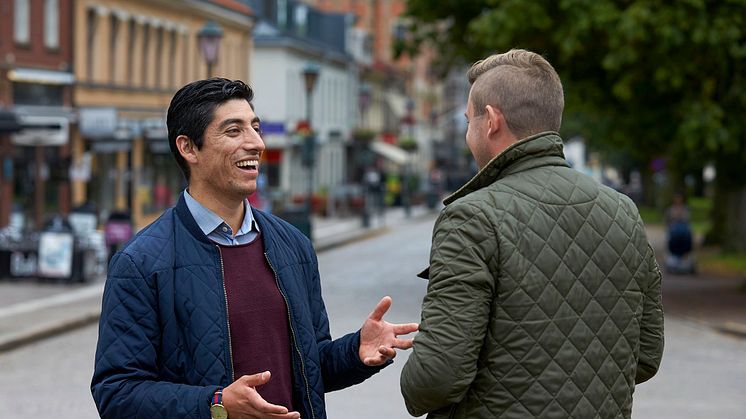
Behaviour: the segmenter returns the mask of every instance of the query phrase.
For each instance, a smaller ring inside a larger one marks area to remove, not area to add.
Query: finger
[[[413,339],[396,339],[393,344],[392,346],[393,348],[402,349],[409,349],[413,347]]]
[[[404,335],[418,331],[419,325],[416,323],[409,323],[405,324],[393,324],[393,330],[396,335]]]
[[[380,321],[388,310],[392,304],[392,300],[390,296],[386,296],[382,298],[368,317],[372,320],[376,321]]]
[[[263,399],[256,391],[254,397],[250,398],[249,402],[254,409],[258,412],[264,414],[276,414],[283,415],[288,413],[289,411],[286,407],[278,405],[272,404]]]
[[[241,382],[245,385],[252,387],[259,386],[265,384],[269,381],[271,377],[271,373],[268,371],[260,373],[251,375],[245,375],[240,378]]]
[[[396,350],[392,348],[381,346],[378,351],[384,358],[389,359],[393,359],[396,355]]]
[[[300,413],[296,412],[286,412],[288,413],[280,414],[269,414],[268,416],[272,418],[283,419],[300,419]]]
[[[272,418],[281,419],[300,419],[300,416],[301,417],[299,412],[289,412],[285,414],[269,414],[268,416]]]

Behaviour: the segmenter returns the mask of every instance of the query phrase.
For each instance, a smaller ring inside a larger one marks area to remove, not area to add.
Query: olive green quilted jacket
[[[417,416],[430,412],[429,418],[630,418],[634,385],[650,378],[657,372],[663,349],[663,314],[661,302],[661,275],[637,210],[631,199],[570,168],[563,157],[561,137],[549,131],[518,142],[495,158],[461,189],[444,201],[446,205],[435,225],[430,261],[428,290],[423,302],[420,329],[401,377],[401,390],[410,414]]]

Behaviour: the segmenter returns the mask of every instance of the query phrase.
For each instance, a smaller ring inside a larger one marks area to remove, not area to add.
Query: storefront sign
[[[69,233],[51,232],[42,232],[40,238],[38,255],[38,272],[40,276],[51,278],[68,278],[72,275],[73,252],[73,246],[74,242],[73,235]]]
[[[58,116],[47,116],[19,115],[19,120],[24,129],[16,133],[11,136],[13,144],[25,146],[58,146],[67,144],[69,137],[69,121],[67,118]]]
[[[114,137],[117,127],[117,110],[114,108],[81,108],[79,111],[79,126],[81,135],[85,137],[93,139],[100,138],[110,138]]]

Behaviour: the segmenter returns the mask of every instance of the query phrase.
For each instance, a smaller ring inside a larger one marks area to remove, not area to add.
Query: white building
[[[296,203],[307,195],[309,184],[309,171],[302,163],[301,156],[303,139],[296,132],[299,124],[307,119],[306,94],[303,70],[311,61],[319,66],[318,76],[311,102],[311,126],[316,135],[315,161],[312,179],[314,193],[323,195],[335,192],[345,182],[346,166],[345,158],[346,142],[356,121],[357,110],[356,95],[358,87],[352,59],[345,51],[346,15],[320,13],[301,4],[287,18],[260,21],[254,32],[254,50],[250,67],[251,85],[255,92],[254,102],[257,115],[261,117],[266,147],[263,172],[267,174],[273,198]],[[285,23],[282,30],[277,21]]]

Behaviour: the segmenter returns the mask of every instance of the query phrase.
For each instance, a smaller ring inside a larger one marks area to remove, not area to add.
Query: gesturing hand
[[[265,384],[271,379],[271,372],[267,371],[262,373],[251,375],[244,375],[227,387],[223,389],[223,404],[228,413],[229,418],[233,419],[248,418],[299,419],[301,415],[297,412],[288,412],[287,408],[282,406],[271,404],[262,398],[256,390],[256,387]]]
[[[360,332],[360,336],[359,357],[364,364],[370,366],[377,366],[383,364],[396,356],[396,349],[408,349],[412,347],[413,343],[412,339],[399,339],[398,335],[405,335],[414,332],[418,330],[418,324],[414,323],[400,324],[392,324],[383,320],[383,316],[391,306],[393,300],[386,295],[377,305],[365,321]]]

